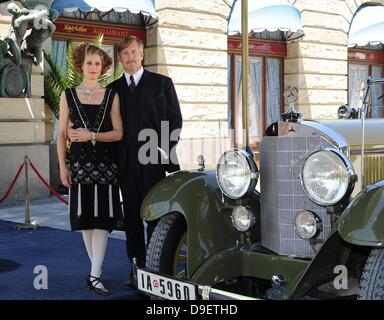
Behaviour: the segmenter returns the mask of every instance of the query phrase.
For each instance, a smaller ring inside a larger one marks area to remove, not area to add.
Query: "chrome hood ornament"
[[[298,122],[299,118],[300,120],[302,116],[302,114],[296,111],[294,102],[295,103],[297,101],[298,95],[298,89],[294,86],[288,86],[285,91],[284,94],[285,100],[287,104],[288,102],[288,112],[282,114],[282,120],[285,122]]]

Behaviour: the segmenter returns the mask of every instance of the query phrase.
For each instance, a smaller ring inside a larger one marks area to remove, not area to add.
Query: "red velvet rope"
[[[20,174],[22,169],[23,169],[25,162],[23,162],[20,166],[18,170],[9,187],[2,198],[0,198],[0,203],[2,203],[8,196],[15,184]]]
[[[67,205],[68,205],[68,201],[61,196],[49,185],[38,171],[37,169],[29,159],[29,163],[31,167],[38,177],[50,192],[59,199],[59,200]]]

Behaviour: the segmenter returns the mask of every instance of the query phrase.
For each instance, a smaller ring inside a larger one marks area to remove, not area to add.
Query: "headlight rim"
[[[331,206],[336,205],[341,202],[350,195],[353,190],[355,183],[357,180],[357,176],[355,172],[352,164],[348,158],[344,154],[344,153],[337,149],[329,148],[322,148],[309,153],[304,159],[303,163],[300,174],[301,174],[300,178],[300,182],[303,190],[306,195],[310,200],[319,205],[324,206]],[[324,152],[325,151],[331,152],[340,158],[344,165],[347,171],[348,175],[348,186],[344,194],[338,201],[334,202],[321,202],[317,200],[312,198],[305,185],[303,177],[303,173],[305,164],[308,159],[313,155],[320,152]]]
[[[250,230],[255,225],[256,221],[256,217],[255,215],[249,207],[242,205],[237,205],[239,206],[235,206],[232,210],[230,217],[232,224],[235,229],[240,232],[246,232]],[[235,221],[234,214],[234,213],[236,209],[241,210],[239,209],[244,210],[247,212],[249,219],[250,222],[248,228],[245,230],[241,230],[234,221]]]
[[[295,215],[294,229],[296,233],[301,239],[310,241],[316,239],[323,230],[323,223],[321,219],[317,213],[311,210],[302,210]],[[313,217],[316,223],[316,231],[313,236],[308,238],[301,235],[297,229],[296,219],[299,214],[303,213],[306,212],[310,213]]]
[[[234,148],[233,149],[225,151],[219,158],[218,163],[216,167],[216,181],[218,185],[221,192],[228,198],[234,200],[240,199],[251,194],[256,187],[258,181],[259,175],[259,170],[257,165],[255,161],[252,156],[246,151],[242,149]],[[247,163],[250,174],[251,179],[246,192],[239,196],[234,197],[225,192],[221,185],[219,180],[218,169],[218,164],[219,166],[221,160],[226,154],[231,152],[236,153],[237,153],[245,158],[245,159]]]

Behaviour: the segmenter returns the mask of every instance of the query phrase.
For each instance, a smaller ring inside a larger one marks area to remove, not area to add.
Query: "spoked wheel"
[[[178,278],[183,279],[187,278],[186,268],[187,262],[187,232],[185,231],[180,240],[179,244],[176,249],[175,252],[173,268],[173,275]]]
[[[185,219],[181,214],[171,213],[161,218],[154,231],[148,246],[146,258],[146,268],[158,272],[176,277],[180,279],[185,279],[187,276],[186,268],[187,258],[187,227]]]

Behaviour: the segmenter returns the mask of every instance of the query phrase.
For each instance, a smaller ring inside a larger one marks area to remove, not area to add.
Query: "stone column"
[[[44,95],[44,83],[43,68],[41,63],[41,66],[32,68],[31,85],[31,98],[0,98],[0,196],[2,196],[7,189],[23,160],[25,155],[29,157],[47,182],[49,183],[49,168],[50,164],[49,153],[49,146],[47,143],[51,140],[50,128],[52,125],[52,114],[48,108],[46,108],[43,97]],[[30,198],[34,199],[48,197],[49,193],[32,170],[29,170],[29,180]],[[23,172],[20,176],[12,192],[9,196],[7,200],[20,200],[24,199],[24,187],[25,177]],[[0,15],[0,36],[7,35],[10,21],[9,17]]]
[[[148,70],[161,73],[172,78],[180,101],[184,122],[181,139],[177,149],[181,164],[183,169],[196,167],[196,159],[199,154],[204,154],[208,166],[215,166],[219,155],[226,147],[228,132],[227,110],[228,106],[227,75],[227,20],[233,0],[213,0],[209,1],[191,0],[156,0],[156,12],[160,18],[158,26],[147,31],[147,45],[145,53],[145,65]]]

